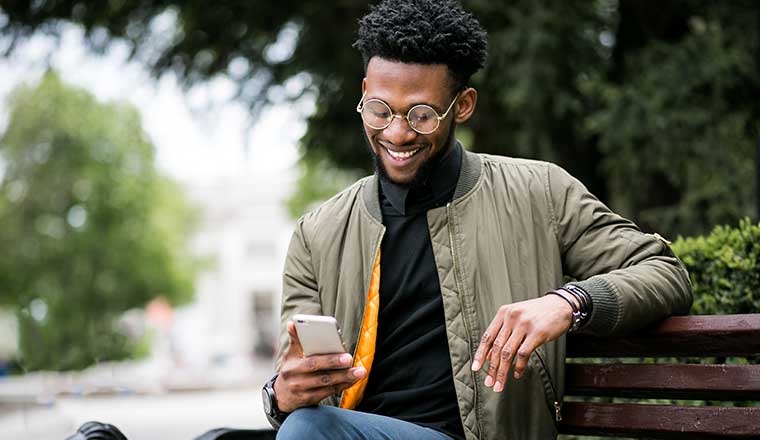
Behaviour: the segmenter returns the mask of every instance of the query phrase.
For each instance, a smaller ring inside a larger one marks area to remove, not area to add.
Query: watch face
[[[262,394],[263,404],[264,410],[266,414],[272,415],[272,401],[268,391],[266,388],[262,388]]]

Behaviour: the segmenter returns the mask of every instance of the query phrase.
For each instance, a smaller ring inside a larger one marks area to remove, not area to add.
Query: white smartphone
[[[340,331],[334,317],[328,316],[297,314],[292,317],[305,356],[324,354],[342,353],[346,351],[340,335]]]

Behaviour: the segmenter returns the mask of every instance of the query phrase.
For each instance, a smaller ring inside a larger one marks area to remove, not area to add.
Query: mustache
[[[366,144],[372,158],[375,174],[386,181],[405,189],[410,189],[421,186],[427,182],[433,170],[439,161],[439,157],[430,158],[424,161],[421,166],[417,169],[414,176],[410,182],[403,183],[395,182],[391,179],[380,156],[372,147],[371,141],[365,136],[365,144]],[[378,148],[385,148],[381,145],[378,145]]]
[[[412,180],[407,183],[397,183],[392,181],[379,154],[375,152],[372,141],[366,131],[362,130],[362,138],[364,139],[365,145],[371,156],[373,163],[375,174],[389,182],[391,182],[404,188],[411,188],[420,186],[428,181],[433,171],[446,155],[451,152],[456,139],[455,137],[456,125],[452,123],[447,137],[443,147],[436,151],[433,156],[426,159],[417,170]],[[375,141],[377,148],[384,148],[379,142]],[[426,144],[424,148],[431,148],[431,145]]]

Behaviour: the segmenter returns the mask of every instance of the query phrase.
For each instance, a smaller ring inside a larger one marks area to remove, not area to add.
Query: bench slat
[[[649,329],[639,332],[634,336],[618,339],[597,338],[583,335],[574,335],[568,338],[567,357],[693,357],[760,356],[760,314],[746,314],[744,315],[715,315],[672,317]]]
[[[729,438],[760,438],[760,407],[706,407],[634,404],[611,404],[566,402],[563,407],[563,420],[560,424],[560,432],[566,434],[612,436],[626,435],[660,439]]]
[[[634,398],[657,398],[715,400],[760,400],[760,365],[683,365],[661,364],[566,364],[566,394],[570,395],[627,397]]]

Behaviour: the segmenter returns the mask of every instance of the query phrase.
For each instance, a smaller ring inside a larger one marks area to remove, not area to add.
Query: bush
[[[760,224],[753,224],[748,217],[739,222],[738,227],[716,226],[709,235],[690,238],[679,238],[673,245],[673,250],[682,260],[689,271],[694,293],[694,302],[691,314],[730,314],[757,313],[760,309]]]
[[[118,326],[118,318],[127,310],[143,307],[154,298],[163,297],[175,305],[191,301],[197,264],[186,245],[196,218],[179,185],[160,174],[155,163],[155,149],[142,128],[139,111],[127,103],[103,103],[84,90],[66,84],[51,70],[35,85],[20,85],[8,98],[8,125],[0,138],[0,305],[14,312],[18,319],[20,365],[26,370],[79,370],[99,361],[119,360],[136,354],[136,346]]]

